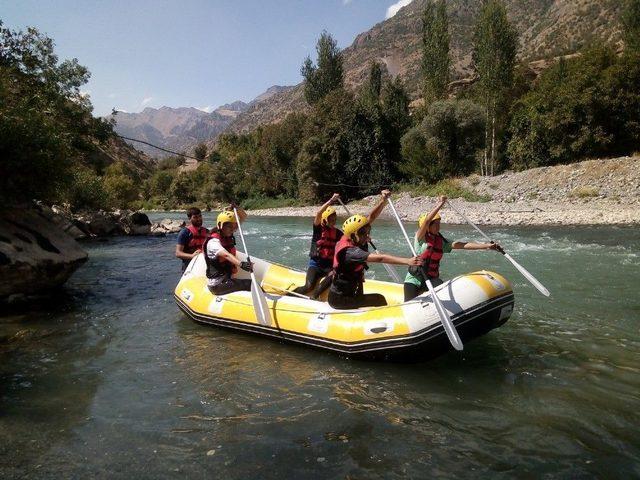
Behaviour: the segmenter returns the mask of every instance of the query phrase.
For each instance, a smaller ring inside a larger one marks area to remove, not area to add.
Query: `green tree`
[[[207,156],[208,151],[207,148],[206,144],[203,143],[199,143],[194,149],[194,155],[196,159],[200,162],[204,161]]]
[[[89,79],[89,72],[74,59],[60,62],[54,51],[54,41],[30,27],[26,32],[7,29],[0,23],[0,204],[5,205],[28,201],[34,198],[46,201],[68,201],[65,197],[73,192],[74,169],[78,164],[101,158],[96,152],[98,143],[106,141],[112,134],[111,125],[107,122],[92,118],[89,98],[81,94],[80,88]]]
[[[623,30],[623,37],[627,50],[640,51],[640,0],[625,0],[624,7],[621,18]]]
[[[485,148],[481,170],[482,175],[494,175],[497,155],[497,130],[500,125],[498,115],[508,107],[502,104],[507,97],[507,92],[513,87],[514,72],[518,42],[517,30],[508,21],[506,10],[501,0],[486,0],[483,4],[476,24],[473,39],[473,60],[475,69],[478,76],[480,92],[484,103],[486,119]]]
[[[445,98],[450,76],[450,36],[448,26],[448,19],[445,0],[438,0],[436,5],[432,0],[427,0],[422,18],[422,69],[424,81],[423,91],[425,106],[434,101]]]
[[[411,178],[429,182],[434,182],[449,176],[464,175],[473,171],[478,151],[482,148],[485,127],[484,114],[482,107],[469,100],[440,100],[430,105],[421,124],[409,130],[402,138],[402,154],[403,158],[402,171]]]
[[[524,168],[573,162],[596,156],[629,154],[640,148],[640,70],[640,55],[631,51],[618,58],[611,47],[597,45],[583,50],[581,56],[558,63],[544,72],[539,78],[533,88],[516,103],[510,127],[511,137],[508,146],[508,153],[514,167]]]
[[[315,104],[333,90],[341,88],[343,84],[343,60],[341,50],[337,47],[337,43],[328,32],[323,31],[320,36],[316,46],[317,56],[317,65],[314,65],[310,57],[306,58],[301,69],[301,75],[305,78],[304,89],[305,99],[311,105]]]

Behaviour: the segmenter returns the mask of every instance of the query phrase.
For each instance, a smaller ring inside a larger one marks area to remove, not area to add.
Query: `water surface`
[[[177,238],[117,238],[85,244],[91,258],[56,299],[24,312],[0,316],[0,338],[11,339],[0,346],[0,478],[79,478],[201,478],[219,474],[228,479],[259,478],[404,478],[493,476],[614,477],[640,477],[640,337],[639,333],[640,235],[634,228],[487,228],[486,230],[553,292],[550,299],[540,296],[509,263],[493,252],[453,252],[442,263],[443,278],[482,268],[498,271],[513,282],[517,301],[514,315],[503,327],[466,345],[464,351],[419,364],[392,364],[349,360],[333,354],[193,323],[178,310],[171,295],[181,270],[172,252]],[[250,253],[304,269],[311,231],[309,218],[259,218],[248,221],[245,228]],[[379,221],[372,232],[380,250],[409,254],[395,225]],[[471,228],[444,226],[445,235],[452,239],[478,239]],[[369,275],[387,280],[385,270],[376,265]],[[212,225],[214,216],[206,214],[205,224]]]

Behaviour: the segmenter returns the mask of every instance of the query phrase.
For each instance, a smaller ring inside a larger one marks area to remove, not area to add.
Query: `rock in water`
[[[32,295],[45,293],[64,284],[74,271],[86,261],[88,256],[76,241],[43,214],[31,209],[18,208],[0,213],[0,299],[16,294]]]
[[[151,223],[147,215],[141,212],[133,212],[123,215],[120,219],[120,224],[122,225],[124,232],[128,235],[147,235],[151,233]]]

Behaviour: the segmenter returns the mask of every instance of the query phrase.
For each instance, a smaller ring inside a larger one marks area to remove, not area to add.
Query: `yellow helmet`
[[[358,239],[357,232],[363,227],[369,224],[369,219],[365,216],[357,214],[348,218],[343,224],[343,232],[349,239],[354,234],[357,241]]]
[[[234,212],[232,211],[223,211],[218,214],[217,219],[217,229],[221,229],[224,223],[237,223],[236,217]]]
[[[321,217],[321,221],[322,225],[326,225],[328,221],[328,219],[331,215],[336,214],[336,210],[332,207],[327,207],[322,213]]]
[[[422,214],[421,214],[418,220],[418,224],[419,228],[421,228],[425,220],[428,215],[428,213],[424,213]],[[441,220],[441,216],[440,216],[439,212],[432,218],[431,222],[438,220]]]

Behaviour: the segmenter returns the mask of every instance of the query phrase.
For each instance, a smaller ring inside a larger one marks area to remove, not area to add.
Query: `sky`
[[[340,48],[347,48],[358,34],[393,15],[411,0],[109,0],[0,0],[0,18],[6,27],[18,31],[32,25],[53,39],[60,59],[76,58],[91,71],[91,79],[81,90],[90,96],[96,116],[106,115],[114,109],[130,112],[140,112],[146,107],[195,107],[207,111],[237,100],[250,101],[273,85],[294,85],[301,81],[300,68],[307,54],[315,61],[315,44],[321,32],[326,29],[336,39]]]

